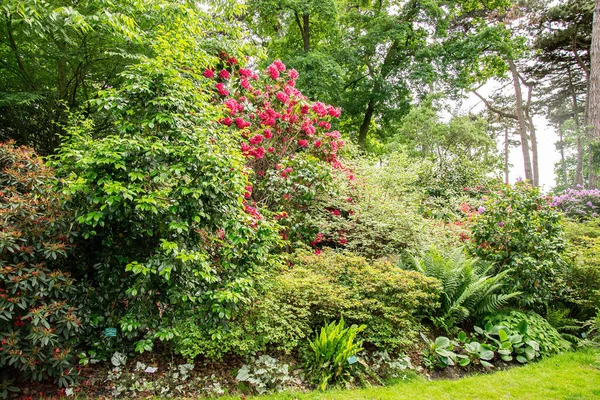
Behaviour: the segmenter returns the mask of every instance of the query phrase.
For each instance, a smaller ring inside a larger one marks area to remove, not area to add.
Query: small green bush
[[[308,356],[306,362],[306,371],[320,390],[324,390],[331,386],[352,383],[357,375],[361,373],[360,369],[364,366],[358,362],[357,354],[364,349],[361,348],[362,340],[357,340],[357,335],[365,329],[365,325],[346,327],[342,317],[338,323],[333,322],[320,329],[320,334],[317,334],[314,340],[310,342],[311,351]]]
[[[564,221],[565,235],[569,245],[567,249],[565,258],[569,262],[563,278],[567,292],[563,298],[571,312],[570,315],[581,320],[586,320],[595,314],[597,308],[600,304],[600,219],[579,222],[568,220]]]
[[[298,347],[310,334],[328,322],[342,317],[350,324],[367,325],[363,335],[366,343],[390,351],[405,349],[416,341],[421,318],[436,309],[440,287],[439,283],[416,272],[402,270],[386,262],[369,263],[363,258],[346,252],[341,253],[326,249],[319,255],[301,251],[295,254],[290,268],[281,272],[267,295],[257,307],[256,332],[263,335],[266,342],[288,351]]]
[[[496,326],[503,326],[514,332],[523,331],[524,341],[533,340],[539,344],[539,351],[541,356],[544,357],[562,352],[570,348],[570,343],[563,338],[558,331],[541,316],[533,312],[525,312],[515,310],[511,311],[494,314],[485,318],[484,321]],[[527,327],[524,330],[523,326]]]

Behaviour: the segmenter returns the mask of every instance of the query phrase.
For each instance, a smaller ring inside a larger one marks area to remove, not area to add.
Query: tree
[[[477,75],[480,79],[494,75],[491,71],[499,65],[489,50],[490,43],[503,42],[506,37],[501,26],[487,27],[486,11],[504,7],[505,1],[495,1],[487,4],[487,8],[478,3],[450,2],[388,1],[325,1],[318,7],[312,2],[268,1],[258,1],[253,16],[253,24],[269,28],[254,28],[267,44],[270,58],[281,58],[289,65],[299,70],[301,74],[310,74],[312,67],[307,60],[319,60],[320,65],[327,66],[325,77],[311,87],[305,87],[306,81],[299,81],[299,87],[309,94],[315,86],[326,91],[324,99],[343,108],[344,112],[340,126],[347,126],[363,149],[367,145],[369,134],[375,132],[383,136],[390,136],[394,126],[410,109],[412,103],[430,93],[437,83],[456,81],[457,75],[465,79]],[[316,41],[314,32],[324,35]],[[306,39],[307,29],[310,33],[308,47]],[[328,49],[327,58],[320,56]]]
[[[589,163],[589,171],[588,184],[590,188],[598,188],[598,168],[597,161],[598,143],[600,140],[600,0],[596,0],[594,10],[591,49],[590,56],[590,71],[588,89],[586,124],[590,129],[589,137],[593,144],[590,148],[588,159]]]
[[[67,110],[83,107],[88,115],[92,110],[90,103],[100,88],[118,85],[121,79],[118,74],[128,65],[137,62],[141,56],[151,51],[148,40],[152,28],[160,19],[165,20],[179,9],[179,2],[164,0],[153,0],[146,2],[109,2],[90,0],[74,3],[70,1],[59,0],[27,2],[8,0],[0,8],[0,134],[0,140],[13,139],[22,144],[31,145],[44,154],[52,153],[60,143],[66,121]]]

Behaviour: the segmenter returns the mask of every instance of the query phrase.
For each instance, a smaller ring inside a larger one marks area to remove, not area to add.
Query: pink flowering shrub
[[[256,211],[263,207],[271,211],[282,227],[281,235],[286,239],[298,239],[310,244],[320,228],[310,225],[310,215],[316,205],[316,199],[334,191],[332,175],[337,171],[351,177],[337,157],[344,143],[339,132],[331,128],[342,111],[330,105],[310,101],[295,86],[298,73],[293,69],[289,70],[277,59],[260,74],[232,63],[225,57],[220,68],[208,69],[203,73],[205,77],[214,81],[215,95],[223,105],[227,115],[219,119],[220,123],[230,128],[245,158],[251,185],[246,188],[245,199],[247,208]]]
[[[576,189],[568,189],[561,195],[553,197],[552,205],[563,211],[567,217],[581,220],[585,219],[596,218],[600,215],[600,190],[587,190],[581,187]]]

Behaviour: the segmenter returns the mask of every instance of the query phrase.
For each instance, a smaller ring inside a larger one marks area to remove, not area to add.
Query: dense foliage
[[[562,257],[565,247],[565,242],[561,222],[561,216],[552,206],[548,199],[540,195],[539,191],[524,182],[519,182],[514,185],[504,185],[489,194],[487,201],[477,209],[473,216],[470,247],[472,252],[483,260],[494,264],[496,273],[507,269],[511,270],[506,276],[506,286],[518,291],[522,293],[518,298],[520,304],[542,311],[559,293],[559,279],[564,268],[564,261]]]
[[[582,98],[593,70],[590,51],[593,7],[589,0],[544,9],[543,3],[422,1],[268,0],[101,2],[96,0],[24,2],[10,0],[0,7],[0,138],[0,150],[0,399],[25,387],[29,396],[51,382],[63,387],[58,395],[107,396],[207,396],[380,383],[383,378],[454,367],[476,372],[506,363],[527,363],[574,346],[597,346],[600,293],[599,193],[595,188],[598,169],[595,140],[585,127],[597,122],[596,102]],[[561,175],[553,197],[542,195],[536,124],[540,98],[544,98],[552,124],[560,127]],[[511,73],[514,97],[478,92],[487,79]],[[527,181],[510,184],[509,152],[521,145]],[[460,100],[469,92],[482,101],[489,113],[465,112]],[[534,64],[526,49],[536,47]],[[502,164],[506,183],[499,182]]]
[[[0,145],[0,360],[4,381],[17,376],[37,381],[50,378],[63,387],[73,384],[76,373],[74,366],[77,338],[81,333],[82,318],[74,302],[73,281],[66,270],[65,258],[72,246],[70,242],[72,218],[62,196],[53,189],[54,173],[31,149],[16,146],[10,142]]]

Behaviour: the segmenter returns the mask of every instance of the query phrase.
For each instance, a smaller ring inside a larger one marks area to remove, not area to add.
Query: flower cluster
[[[219,121],[237,132],[241,141],[240,145],[242,152],[249,160],[250,166],[261,176],[268,169],[273,168],[282,159],[300,151],[307,152],[321,160],[325,161],[337,168],[343,168],[337,157],[338,150],[345,145],[340,133],[332,129],[332,119],[339,118],[341,110],[332,106],[309,101],[295,86],[298,73],[295,69],[288,70],[281,61],[276,60],[260,75],[247,68],[237,68],[233,65],[228,65],[229,69],[222,69],[218,74],[212,69],[207,69],[204,73],[204,77],[216,81],[214,87],[217,94],[221,97],[228,115]]]
[[[566,192],[561,195],[553,197],[552,201],[552,205],[558,208],[564,212],[566,216],[577,219],[586,219],[599,217],[600,209],[600,190],[596,189],[592,190],[587,190],[580,186],[576,189],[567,189]]]

